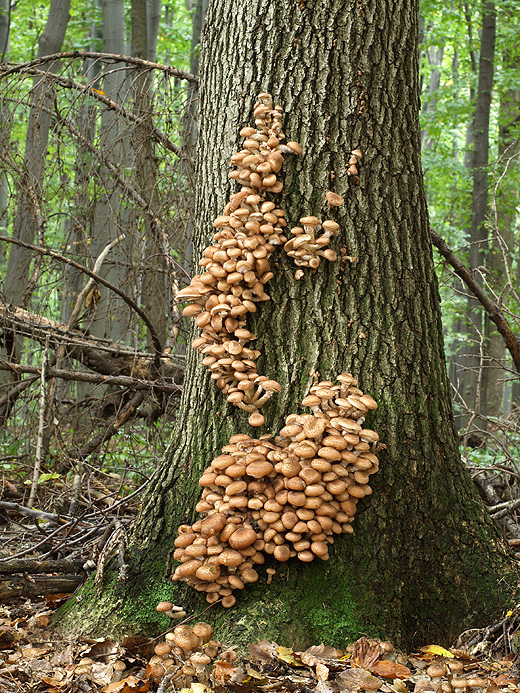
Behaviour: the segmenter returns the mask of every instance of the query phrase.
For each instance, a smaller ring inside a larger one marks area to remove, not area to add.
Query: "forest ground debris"
[[[511,610],[496,623],[482,629],[464,632],[450,649],[432,643],[410,654],[397,651],[391,643],[363,637],[338,649],[322,643],[303,651],[266,641],[249,644],[249,657],[239,657],[233,648],[214,640],[219,635],[208,631],[207,623],[191,625],[188,630],[200,632],[196,648],[181,656],[174,653],[168,659],[156,652],[171,651],[168,638],[154,639],[134,637],[118,642],[108,639],[63,638],[49,629],[51,615],[65,596],[49,595],[45,602],[26,601],[0,607],[0,689],[4,692],[78,693],[89,691],[97,693],[165,693],[185,689],[193,693],[210,693],[224,689],[246,693],[269,690],[285,692],[310,691],[321,693],[376,691],[383,693],[420,693],[425,690],[443,693],[495,693],[520,690],[518,634],[520,623],[520,607]],[[211,621],[211,609],[202,617]]]

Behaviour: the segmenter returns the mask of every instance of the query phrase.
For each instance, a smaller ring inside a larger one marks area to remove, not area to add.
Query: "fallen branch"
[[[496,326],[498,331],[502,336],[509,351],[516,369],[520,374],[520,342],[512,330],[503,313],[497,304],[493,302],[474,278],[470,272],[459,259],[443,239],[430,227],[430,231],[432,242],[441,254],[452,267],[457,275],[461,278],[471,292],[484,308],[489,318]]]
[[[153,354],[137,350],[132,347],[115,343],[91,335],[87,336],[75,329],[67,330],[67,326],[37,314],[0,302],[0,326],[5,329],[15,331],[20,335],[37,341],[42,345],[49,337],[49,345],[55,348],[65,343],[68,347],[67,356],[80,361],[82,365],[98,373],[106,375],[127,375],[144,380],[156,379],[156,372],[152,372]],[[159,371],[162,377],[182,382],[183,366],[184,357],[176,355],[162,353],[160,359]],[[52,358],[49,362],[51,366],[56,366]]]
[[[516,499],[502,504],[503,508],[497,508],[495,511],[492,507],[488,509],[490,513],[494,519],[499,519],[504,517],[515,510],[520,508],[520,499]]]
[[[64,380],[85,382],[94,384],[113,385],[118,385],[132,389],[143,390],[148,389],[167,394],[173,394],[180,393],[181,389],[178,385],[144,380],[128,376],[124,376],[106,375],[59,369],[47,367],[46,372],[48,377],[56,377]],[[31,366],[12,364],[0,359],[0,370],[9,371],[17,373],[41,374],[41,368]],[[36,379],[30,380],[29,384],[34,383]]]
[[[481,472],[474,475],[473,479],[479,488],[489,504],[493,507],[498,505],[503,502],[496,491],[486,478],[486,470],[482,470]],[[508,532],[517,538],[520,534],[520,526],[511,519],[507,514],[502,516],[498,512],[492,516],[501,523]]]
[[[15,503],[4,501],[0,501],[0,509],[11,511],[26,516],[44,520],[56,524],[63,524],[67,522],[67,519],[62,516],[32,509]]]
[[[56,252],[27,243],[13,237],[0,236],[0,241],[14,244],[44,255],[75,268],[84,273],[112,291],[116,294],[135,311],[144,322],[150,333],[156,352],[156,357],[159,358],[162,352],[162,345],[153,325],[144,311],[136,304],[134,300],[113,284],[84,266]]]
[[[71,594],[85,581],[85,577],[76,575],[68,576],[38,576],[33,578],[28,576],[21,577],[17,576],[6,578],[0,578],[0,602],[5,602],[17,598],[36,599],[40,597],[44,597],[49,594]]]
[[[23,560],[13,560],[2,564],[2,574],[30,573],[35,574],[64,573],[79,573],[83,572],[83,561],[79,560],[75,561],[69,560],[45,560],[45,561],[29,559]]]

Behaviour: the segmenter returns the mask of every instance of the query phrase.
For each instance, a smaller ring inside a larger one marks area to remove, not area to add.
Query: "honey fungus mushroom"
[[[285,136],[282,130],[282,108],[274,105],[269,93],[260,93],[254,107],[255,127],[244,127],[239,134],[244,138],[242,149],[231,156],[231,164],[237,168],[229,174],[242,188],[232,195],[223,212],[214,222],[216,231],[212,244],[205,249],[199,264],[203,270],[201,274],[194,276],[189,286],[177,292],[176,299],[187,303],[183,310],[183,315],[192,317],[203,332],[191,343],[203,356],[202,364],[211,370],[211,377],[227,397],[228,402],[248,413],[250,426],[262,426],[266,420],[259,411],[274,393],[281,389],[278,383],[258,375],[256,365],[260,352],[247,346],[256,337],[246,329],[246,315],[256,312],[258,304],[270,300],[264,286],[273,276],[269,266],[269,259],[274,250],[286,242],[284,210],[277,207],[271,196],[283,190],[283,183],[278,177],[286,154],[299,154],[303,151],[298,143],[290,141],[282,145]]]
[[[330,547],[340,534],[353,532],[352,525],[360,499],[371,493],[370,476],[379,470],[377,453],[379,437],[374,430],[362,428],[366,415],[377,408],[376,401],[359,389],[358,382],[351,374],[339,374],[336,384],[330,381],[315,382],[301,404],[310,408],[312,413],[288,415],[279,435],[273,439],[267,435],[257,439],[245,434],[236,434],[204,471],[200,479],[202,495],[196,509],[204,516],[192,525],[182,525],[176,540],[174,558],[180,562],[173,575],[173,581],[181,580],[206,595],[208,603],[220,602],[227,609],[236,603],[235,593],[260,579],[259,570],[268,554],[281,563],[297,558],[306,564],[318,559],[328,561]]]
[[[288,255],[294,259],[294,263],[299,267],[309,267],[315,272],[323,259],[333,262],[337,260],[337,255],[335,251],[327,247],[331,238],[337,234],[340,227],[338,223],[332,220],[326,220],[322,222],[315,216],[309,216],[300,218],[300,226],[294,227],[290,232],[295,236],[285,243],[284,248]],[[334,193],[328,192],[327,197],[329,207],[338,206],[343,203],[343,198]],[[304,276],[304,272],[300,269],[295,272],[295,279],[299,280]],[[318,231],[321,225],[321,233]]]

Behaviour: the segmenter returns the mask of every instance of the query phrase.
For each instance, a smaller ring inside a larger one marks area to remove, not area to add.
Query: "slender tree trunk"
[[[146,8],[147,12],[147,59],[152,62],[156,62],[157,46],[160,24],[162,0],[147,0]]]
[[[472,129],[473,150],[470,167],[472,171],[473,188],[472,192],[469,264],[479,280],[480,274],[478,268],[486,265],[488,257],[488,233],[485,223],[488,206],[489,127],[493,81],[496,27],[495,3],[485,0],[481,3],[482,23],[478,84],[474,119]],[[470,409],[478,414],[486,415],[487,397],[487,371],[484,367],[483,358],[485,339],[485,328],[480,307],[476,299],[470,297],[467,304],[468,336],[469,345],[464,354],[463,366],[466,370],[464,377],[464,398]],[[485,419],[476,418],[478,425],[485,428]]]
[[[165,249],[168,240],[162,237],[158,228],[151,221],[149,215],[144,214],[143,224],[144,228],[143,291],[143,304],[162,342],[165,342],[167,330],[167,310],[170,303],[167,285],[168,271]],[[152,86],[149,74],[144,73],[134,80],[133,86],[136,112],[140,119],[133,132],[133,144],[136,166],[136,176],[140,193],[147,201],[152,209],[159,209],[156,175],[156,160],[154,156],[151,132],[152,121],[150,91]],[[132,0],[132,56],[147,59],[148,26],[147,3],[143,0]],[[154,345],[148,334],[147,351],[154,351]]]
[[[0,62],[6,61],[9,49],[10,29],[10,0],[0,0]],[[9,198],[8,189],[8,179],[3,169],[0,175],[0,232],[5,234],[7,228],[8,220],[7,216],[8,212],[8,202]],[[4,103],[0,103],[0,132],[8,127],[8,111]],[[4,137],[4,133],[2,131],[2,141]],[[0,257],[0,261],[3,265],[3,261]]]
[[[440,68],[442,64],[444,53],[444,46],[431,45],[426,49],[426,54],[431,71],[427,92],[423,96],[424,102],[422,108],[423,115],[425,115],[428,123],[434,119],[437,108],[438,98],[437,94],[440,84],[441,73]],[[421,143],[423,152],[432,148],[434,142],[429,132],[427,123],[421,131]],[[435,26],[428,26],[426,30],[426,35],[430,34]]]
[[[95,203],[90,244],[93,263],[108,243],[123,233],[127,237],[113,250],[109,261],[103,266],[102,275],[112,283],[126,289],[130,295],[136,279],[131,276],[131,263],[133,258],[135,221],[132,210],[126,205],[120,190],[105,167],[100,167],[96,177]],[[132,316],[125,304],[100,286],[100,299],[89,327],[92,334],[115,341],[129,341],[131,333]],[[126,124],[121,116],[109,110],[104,110],[100,120],[100,136],[98,144],[112,163],[119,169],[132,168],[135,164],[129,144],[129,134],[126,130]],[[125,9],[124,0],[101,0],[103,15],[103,50],[108,53],[123,54],[127,52],[125,37]],[[102,86],[104,93],[117,103],[125,104],[128,88],[124,64],[117,64],[104,75]],[[138,293],[136,288],[133,295]]]
[[[490,251],[488,264],[490,285],[503,302],[507,302],[510,293],[509,278],[505,266],[509,267],[510,277],[514,277],[513,270],[514,229],[517,216],[518,196],[517,174],[518,166],[517,161],[519,149],[518,142],[518,129],[515,125],[520,99],[520,89],[510,89],[501,94],[499,117],[499,145],[498,149],[499,161],[496,172],[496,193],[493,197],[493,204],[490,214],[494,232],[490,244]],[[506,361],[506,349],[504,341],[487,318],[486,323],[486,331],[488,338],[489,367],[487,377],[487,413],[489,417],[499,418],[503,412],[504,396],[504,380],[507,376],[505,369]],[[505,67],[513,72],[520,68],[520,61],[506,55],[504,59]]]
[[[282,251],[271,262],[275,276],[267,287],[272,302],[260,306],[251,325],[261,357],[258,371],[278,380],[284,389],[265,409],[267,423],[264,430],[275,433],[309,390],[312,369],[332,381],[340,371],[351,371],[380,404],[370,422],[387,446],[371,495],[360,502],[353,535],[336,537],[329,562],[275,564],[278,573],[268,588],[264,578],[239,594],[236,606],[226,611],[217,606],[203,617],[218,626],[218,638],[240,644],[266,636],[298,647],[322,641],[339,644],[362,633],[392,638],[404,645],[420,642],[449,642],[462,628],[483,624],[507,603],[516,584],[510,556],[477,496],[459,458],[443,352],[440,312],[421,171],[417,58],[417,4],[380,0],[361,5],[353,0],[298,4],[287,0],[215,1],[210,4],[202,50],[198,166],[196,252],[199,256],[214,232],[210,224],[236,186],[227,179],[229,156],[237,149],[239,128],[252,123],[252,108],[257,92],[270,91],[285,110],[284,131],[303,146],[303,156],[287,161],[282,205],[292,226],[304,215],[327,216],[323,197],[329,188],[345,196],[345,205],[334,214],[341,226],[335,247],[358,261],[328,263],[298,282],[288,258]],[[133,534],[129,580],[116,586],[114,576],[94,604],[91,586],[61,614],[61,628],[88,632],[164,630],[166,626],[153,610],[157,601],[168,598],[196,613],[205,607],[199,592],[167,581],[173,567],[173,543],[179,523],[194,517],[198,477],[231,434],[252,431],[243,412],[231,409],[193,352],[189,356],[177,433],[147,494]],[[362,151],[359,186],[346,174],[350,152],[357,147]]]
[[[31,94],[32,104],[30,111],[25,149],[24,168],[24,179],[21,183],[17,210],[13,226],[13,235],[26,243],[32,243],[36,234],[37,223],[35,217],[35,206],[41,203],[41,194],[52,108],[52,90],[44,79],[36,77]],[[61,49],[69,17],[70,0],[52,0],[46,25],[39,41],[38,56],[42,56],[58,53]],[[4,291],[14,305],[19,305],[27,282],[31,254],[23,248],[13,245],[10,249],[8,266],[5,280]],[[49,65],[49,71],[57,71],[59,63]]]
[[[53,93],[52,88],[45,78],[40,77],[34,79],[31,95],[31,105],[26,137],[22,179],[20,183],[16,212],[13,221],[12,235],[28,244],[33,242],[39,226],[38,218],[41,210],[43,181],[46,165],[47,148],[51,119]],[[21,247],[11,244],[2,290],[8,301],[16,306],[26,306],[31,296],[26,294],[32,253]],[[71,0],[51,0],[47,22],[39,40],[38,56],[51,55],[61,50],[69,17],[70,5]],[[23,343],[12,333],[6,333],[4,337],[5,353],[9,360],[19,361]],[[0,214],[2,218],[1,226],[7,223],[7,180],[3,175],[0,179]],[[4,36],[4,43],[2,50],[7,47],[8,37],[4,31],[9,29],[5,21],[6,14],[2,11]],[[47,65],[50,73],[59,69],[59,62]]]
[[[189,156],[194,157],[197,136],[198,88],[194,83],[188,86],[186,109],[183,120],[183,144]],[[192,6],[193,17],[190,60],[190,72],[195,75],[199,75],[200,51],[201,34],[208,7],[208,0],[196,0]],[[194,201],[191,197],[191,204],[187,214],[187,222],[184,229],[182,246],[179,250],[181,263],[187,271],[191,272],[194,263],[193,252],[193,228],[194,212],[193,205]],[[195,180],[193,167],[186,160],[182,164],[182,171],[188,185]]]

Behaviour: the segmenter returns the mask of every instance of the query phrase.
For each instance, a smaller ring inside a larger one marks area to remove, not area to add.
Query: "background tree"
[[[344,369],[352,372],[381,405],[372,421],[388,448],[373,486],[374,494],[362,502],[353,537],[341,537],[334,545],[330,561],[319,565],[284,564],[268,590],[263,581],[242,594],[232,611],[212,613],[222,638],[244,643],[263,635],[296,641],[300,646],[323,640],[336,643],[363,633],[391,637],[404,644],[434,640],[448,641],[463,628],[484,622],[507,603],[517,584],[511,559],[475,494],[459,458],[444,361],[440,315],[421,172],[418,115],[417,3],[378,2],[364,4],[334,0],[324,3],[257,0],[246,5],[236,2],[210,4],[202,48],[196,246],[198,256],[210,238],[211,221],[222,209],[230,190],[226,162],[237,145],[237,131],[250,121],[254,94],[270,90],[286,110],[285,131],[303,146],[303,156],[287,165],[283,206],[291,223],[308,214],[325,215],[324,194],[330,188],[345,196],[345,206],[336,215],[341,227],[337,250],[358,259],[353,265],[339,260],[296,282],[292,265],[282,253],[275,260],[276,277],[269,286],[272,303],[261,307],[251,324],[262,356],[259,370],[280,381],[284,391],[266,408],[267,430],[275,432],[309,389],[311,370],[331,380]],[[159,599],[172,599],[191,609],[201,607],[200,594],[168,583],[176,528],[193,515],[199,475],[230,435],[248,429],[244,416],[225,403],[192,351],[187,364],[182,410],[170,449],[147,494],[133,534],[128,582],[117,585],[113,574],[96,600],[91,586],[61,614],[60,627],[82,632],[118,632],[162,627],[153,609]],[[354,147],[362,150],[359,186],[347,174],[349,154]]]
[[[45,78],[41,76],[34,79],[32,95],[33,102],[30,113],[26,139],[23,166],[23,184],[19,187],[17,207],[13,222],[13,236],[27,243],[32,243],[38,235],[41,244],[44,224],[41,214],[42,189],[41,184],[46,164],[46,153],[50,124],[50,111],[52,100]],[[34,281],[29,282],[29,273],[31,257],[23,247],[14,247],[9,255],[4,284],[4,289],[14,304],[26,307],[34,287]],[[61,50],[69,17],[70,0],[52,0],[46,24],[38,42],[38,56],[53,54]],[[17,361],[21,346],[12,334],[5,334],[5,347],[8,354]],[[57,71],[59,63],[49,65],[49,72]]]

